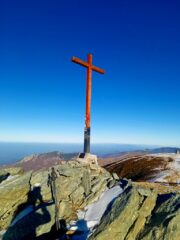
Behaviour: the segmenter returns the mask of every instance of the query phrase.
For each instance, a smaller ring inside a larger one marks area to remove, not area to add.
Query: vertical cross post
[[[88,54],[87,59],[88,57],[87,61],[89,66],[87,68],[86,85],[86,114],[85,121],[84,138],[84,153],[90,153],[90,118],[91,100],[92,82],[92,68],[91,70],[92,64],[92,55],[90,54]]]
[[[92,65],[92,54],[88,54],[87,57],[87,62],[85,62],[80,59],[76,57],[72,57],[72,61],[83,66],[87,68],[86,81],[86,110],[85,121],[84,138],[84,153],[90,153],[90,118],[91,100],[92,82],[92,71],[95,71],[99,73],[104,74],[105,72],[104,70]]]

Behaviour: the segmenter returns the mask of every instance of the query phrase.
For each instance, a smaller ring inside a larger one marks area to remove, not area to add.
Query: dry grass
[[[123,177],[131,179],[134,181],[142,181],[147,180],[151,178],[161,171],[164,170],[168,170],[169,168],[169,163],[170,163],[175,160],[169,157],[162,157],[152,156],[144,154],[126,154],[126,155],[114,158],[115,159],[112,158],[104,160],[104,163],[101,159],[100,162],[102,166],[107,170],[112,173],[113,172],[117,173],[119,177]],[[106,165],[105,163],[106,160]]]

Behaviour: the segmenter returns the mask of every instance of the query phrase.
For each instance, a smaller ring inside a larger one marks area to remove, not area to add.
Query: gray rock
[[[10,174],[3,169],[0,169],[0,183],[5,180],[7,179]]]
[[[166,194],[162,194],[158,195],[157,190],[147,189],[148,184],[147,182],[146,188],[138,186],[133,185],[127,187],[121,195],[117,198],[108,206],[107,210],[103,216],[99,225],[89,239],[96,240],[108,240],[110,239],[117,240],[175,240],[179,239],[180,233],[180,227],[179,223],[180,219],[180,194],[176,193]]]
[[[144,188],[139,188],[138,191],[142,196],[150,196],[152,191],[150,189]]]
[[[115,240],[117,239],[121,240],[125,239],[126,235],[127,235],[130,228],[138,217],[138,212],[139,206],[142,202],[144,197],[140,197],[140,196],[136,190],[131,187],[129,187],[121,196],[116,199],[109,210],[109,211],[105,212],[104,216],[103,216],[100,224],[97,228],[93,235],[89,239],[108,240],[111,235],[111,239]]]
[[[8,176],[12,175],[10,176],[19,175],[23,173],[23,172],[22,168],[18,167],[7,167],[9,168],[4,168],[0,169],[0,183],[8,178]]]
[[[23,170],[21,167],[7,167],[3,169],[5,171],[11,175],[14,176],[15,175],[19,175],[23,174],[24,171]]]
[[[83,174],[82,181],[82,185],[84,188],[85,196],[88,196],[90,194],[91,188],[91,178],[90,171],[89,170],[85,170]]]
[[[3,240],[13,240],[30,239],[34,239],[42,234],[50,232],[51,228],[54,224],[55,222],[55,209],[54,205],[45,206],[45,205],[35,210],[37,211],[32,212],[21,219],[15,224],[13,226],[9,226],[8,230],[7,231],[3,236]]]
[[[115,179],[111,180],[110,180],[107,185],[108,188],[112,188],[114,185],[115,187],[116,181]]]
[[[30,182],[31,187],[33,190],[33,187],[40,186],[41,189],[41,193],[43,201],[51,201],[52,199],[51,189],[49,185],[48,187],[48,181],[49,171],[43,170],[45,171],[41,171],[33,172]]]
[[[17,177],[16,178],[4,183],[2,182],[0,186],[0,230],[7,228],[12,220],[15,212],[17,211],[19,205],[22,204],[26,203],[28,199],[28,194],[30,190],[30,184],[29,184],[31,176],[31,173],[30,173],[25,174],[25,175]]]
[[[179,239],[180,233],[179,218],[180,220],[180,208],[179,204],[180,200],[180,194],[175,193],[177,194],[165,194],[159,195],[157,200],[156,207],[156,208],[151,217],[151,218],[147,219],[146,225],[139,235],[137,240],[149,240],[153,239],[157,240],[161,239],[166,240],[175,240]]]

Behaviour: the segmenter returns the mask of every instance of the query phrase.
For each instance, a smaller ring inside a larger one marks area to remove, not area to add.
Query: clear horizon
[[[102,145],[129,145],[142,146],[153,147],[151,146],[156,147],[180,147],[180,144],[179,146],[177,145],[163,145],[151,144],[135,143],[126,143],[110,142],[91,142],[92,145],[99,145],[97,144]],[[30,144],[61,144],[78,145],[82,145],[85,144],[81,141],[82,142],[54,142],[38,141],[40,142],[36,141],[6,141],[0,140],[0,143],[16,143],[21,144],[25,143]]]

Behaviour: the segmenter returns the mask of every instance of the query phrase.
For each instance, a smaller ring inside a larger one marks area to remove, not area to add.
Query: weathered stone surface
[[[48,206],[44,205],[44,206],[38,208],[36,211],[32,212],[21,219],[13,225],[9,226],[8,230],[7,231],[3,236],[3,240],[13,240],[30,239],[34,239],[42,234],[50,232],[51,228],[55,223],[55,209],[54,204]]]
[[[154,208],[156,204],[157,194],[157,192],[151,192],[151,196],[150,194],[147,198],[145,198],[143,203],[138,213],[138,217],[132,228],[126,238],[126,240],[133,240],[137,237],[141,230],[143,230],[145,224],[147,219],[145,219],[151,216],[151,213]]]
[[[89,238],[91,239],[104,240],[109,239],[109,236],[111,236],[111,239],[115,240],[117,239],[121,240],[125,239],[126,235],[127,235],[130,228],[134,223],[138,216],[138,211],[143,201],[143,197],[139,195],[136,189],[131,187],[128,187],[121,196],[116,199],[108,211],[106,211],[104,215],[100,224],[93,235]]]
[[[176,194],[170,193],[172,194],[165,194],[159,195],[156,203],[156,207],[154,211],[153,210],[153,215],[147,220],[146,225],[139,235],[137,239],[139,240],[143,239],[144,240],[149,240],[153,239],[157,240],[161,239],[166,240],[175,240],[179,239],[180,233],[179,218],[180,220],[180,208],[179,204],[180,200],[180,194]]]
[[[0,169],[0,183],[5,180],[7,179],[10,174],[3,169]]]
[[[85,195],[86,196],[88,196],[91,190],[91,177],[90,170],[85,170],[87,171],[84,171],[82,179],[82,185],[84,189]]]
[[[5,171],[11,175],[11,176],[23,174],[23,169],[20,167],[7,167],[3,169]]]
[[[164,240],[170,240],[168,239],[175,240],[180,238],[180,212],[179,210],[177,214],[176,212],[176,214],[169,223],[165,234],[164,235]]]
[[[114,185],[115,187],[116,181],[115,179],[112,180],[110,180],[107,185],[109,187],[107,188],[112,188]]]
[[[33,173],[30,181],[31,188],[33,189],[33,187],[40,186],[41,190],[41,193],[43,201],[48,201],[52,200],[52,198],[51,189],[49,185],[48,187],[48,178],[49,172],[46,170],[42,171],[38,171]]]
[[[74,192],[70,194],[70,199],[71,199],[73,204],[76,205],[81,205],[85,197],[84,192],[85,194],[83,186],[79,186]]]
[[[72,219],[70,220],[75,219],[77,218],[75,208],[74,210],[73,203],[69,200],[67,201],[61,201],[59,204],[59,218],[61,219],[65,219],[67,220]]]
[[[60,173],[59,181],[58,178],[56,182],[59,187],[59,195],[58,199],[61,201],[68,201],[68,198],[72,201],[74,210],[76,210],[83,207],[90,203],[91,203],[97,199],[103,191],[107,188],[107,184],[110,179],[112,178],[110,174],[106,171],[99,167],[98,167],[91,169],[91,166],[88,164],[80,163],[76,162],[72,162],[72,163],[68,165],[68,172],[70,168],[75,174],[70,173],[71,177],[66,177],[61,175],[62,171],[59,171]],[[62,167],[60,166],[59,165],[58,169]],[[67,167],[67,166],[64,166],[63,169]],[[63,187],[62,185],[63,182]]]
[[[23,172],[22,168],[18,167],[7,167],[9,168],[4,168],[0,169],[0,183],[8,178],[8,176],[12,175],[10,176],[19,175],[23,173]]]
[[[60,176],[61,175],[67,177],[71,177],[82,176],[83,174],[83,172],[79,171],[78,166],[79,165],[72,166],[74,165],[68,164],[64,164],[62,165],[58,165],[56,168],[56,169]]]
[[[8,181],[0,184],[0,230],[8,227],[13,218],[14,213],[17,211],[19,205],[27,202],[28,198],[28,194],[30,190],[30,186],[29,181],[30,181],[31,173],[27,173],[27,174],[13,178],[12,179]]]
[[[133,184],[133,185],[126,188],[124,192],[107,208],[105,213],[101,220],[99,225],[89,239],[94,240],[109,240],[107,239],[120,240],[178,240],[180,235],[180,227],[179,223],[180,219],[180,194],[176,193],[159,194],[158,193],[157,189],[152,190],[150,185],[149,190],[146,183],[146,188],[137,186]]]

